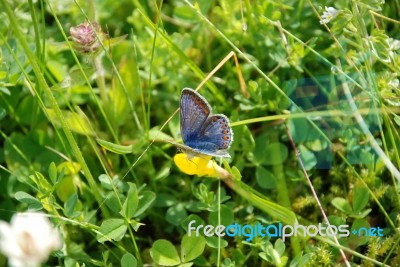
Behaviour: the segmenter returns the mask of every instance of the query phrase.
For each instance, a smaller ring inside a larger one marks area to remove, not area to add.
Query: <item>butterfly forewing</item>
[[[205,99],[192,89],[188,88],[184,88],[181,95],[180,110],[180,123],[182,138],[185,144],[190,141],[195,139],[201,128],[207,119],[210,114],[211,110],[210,106]]]

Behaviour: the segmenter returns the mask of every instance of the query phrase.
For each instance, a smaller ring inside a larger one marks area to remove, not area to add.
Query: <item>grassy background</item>
[[[374,0],[358,1],[243,1],[243,19],[239,1],[11,1],[1,0],[0,109],[0,219],[8,221],[16,211],[44,210],[60,228],[66,244],[62,251],[54,253],[47,264],[51,266],[152,266],[157,265],[210,266],[306,266],[352,264],[371,266],[381,263],[393,266],[399,265],[399,176],[390,166],[400,167],[399,140],[399,58],[398,49],[400,4],[396,1],[383,2]],[[231,50],[237,53],[248,94],[241,91],[236,66],[231,58],[199,91],[210,103],[215,113],[223,113],[230,119],[235,135],[230,152],[232,159],[223,165],[236,177],[225,181],[183,174],[172,162],[177,148],[163,142],[150,142],[155,139],[180,138],[178,114],[159,132],[160,128],[179,106],[180,91],[185,87],[196,88],[206,76]],[[350,229],[377,227],[383,228],[384,237],[339,237],[347,262],[343,259],[334,241],[325,237],[299,237],[286,240],[258,237],[247,243],[245,237],[205,238],[187,238],[187,224],[191,219],[208,224],[250,224],[293,223],[294,215],[304,226],[325,221],[303,172],[308,174],[331,224],[348,224]],[[87,20],[99,24],[108,37],[97,34],[102,40],[93,53],[83,54],[70,37],[70,29]],[[325,26],[319,23],[325,6],[333,6],[341,12]],[[291,140],[299,152],[304,169],[299,165]],[[242,31],[242,19],[247,23],[247,31]]]

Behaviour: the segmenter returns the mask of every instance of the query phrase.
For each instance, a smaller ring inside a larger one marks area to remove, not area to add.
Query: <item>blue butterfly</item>
[[[230,126],[228,118],[224,115],[220,114],[216,114],[212,115],[212,110],[208,102],[198,93],[192,89],[188,88],[184,88],[181,93],[180,108],[180,129],[184,145],[178,145],[178,147],[191,157],[204,154],[219,157],[230,157],[228,150],[233,140],[233,132]]]

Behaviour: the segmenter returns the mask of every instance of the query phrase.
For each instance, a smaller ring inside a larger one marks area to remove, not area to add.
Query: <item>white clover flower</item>
[[[400,49],[400,41],[392,38],[388,38],[387,40],[386,38],[386,43],[388,44],[389,48],[390,51],[394,51]]]
[[[35,267],[40,266],[42,262],[46,261],[50,253],[54,250],[60,249],[62,244],[60,234],[52,225],[44,213],[32,212],[28,212],[24,213],[17,213],[12,218],[10,224],[0,221],[0,249],[1,253],[8,257],[9,266],[16,267]]]
[[[389,59],[385,62],[390,62],[390,61],[395,59],[395,51],[400,49],[400,41],[392,38],[388,38],[387,40],[386,38],[386,44],[387,42],[389,49],[388,47]]]
[[[392,87],[393,89],[397,89],[399,86],[399,80],[397,79],[393,79],[389,81],[388,86]]]
[[[326,7],[325,5],[325,10],[321,16],[322,20],[320,20],[320,24],[326,24],[336,17],[339,13],[340,11],[332,7]]]

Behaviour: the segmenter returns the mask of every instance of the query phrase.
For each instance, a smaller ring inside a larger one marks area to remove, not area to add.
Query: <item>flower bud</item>
[[[92,54],[96,54],[101,51],[101,44],[97,38],[99,38],[102,42],[108,38],[107,34],[102,31],[100,25],[94,21],[91,25],[87,20],[76,27],[70,27],[70,35],[71,33],[70,39],[75,50],[80,53],[88,55]]]

